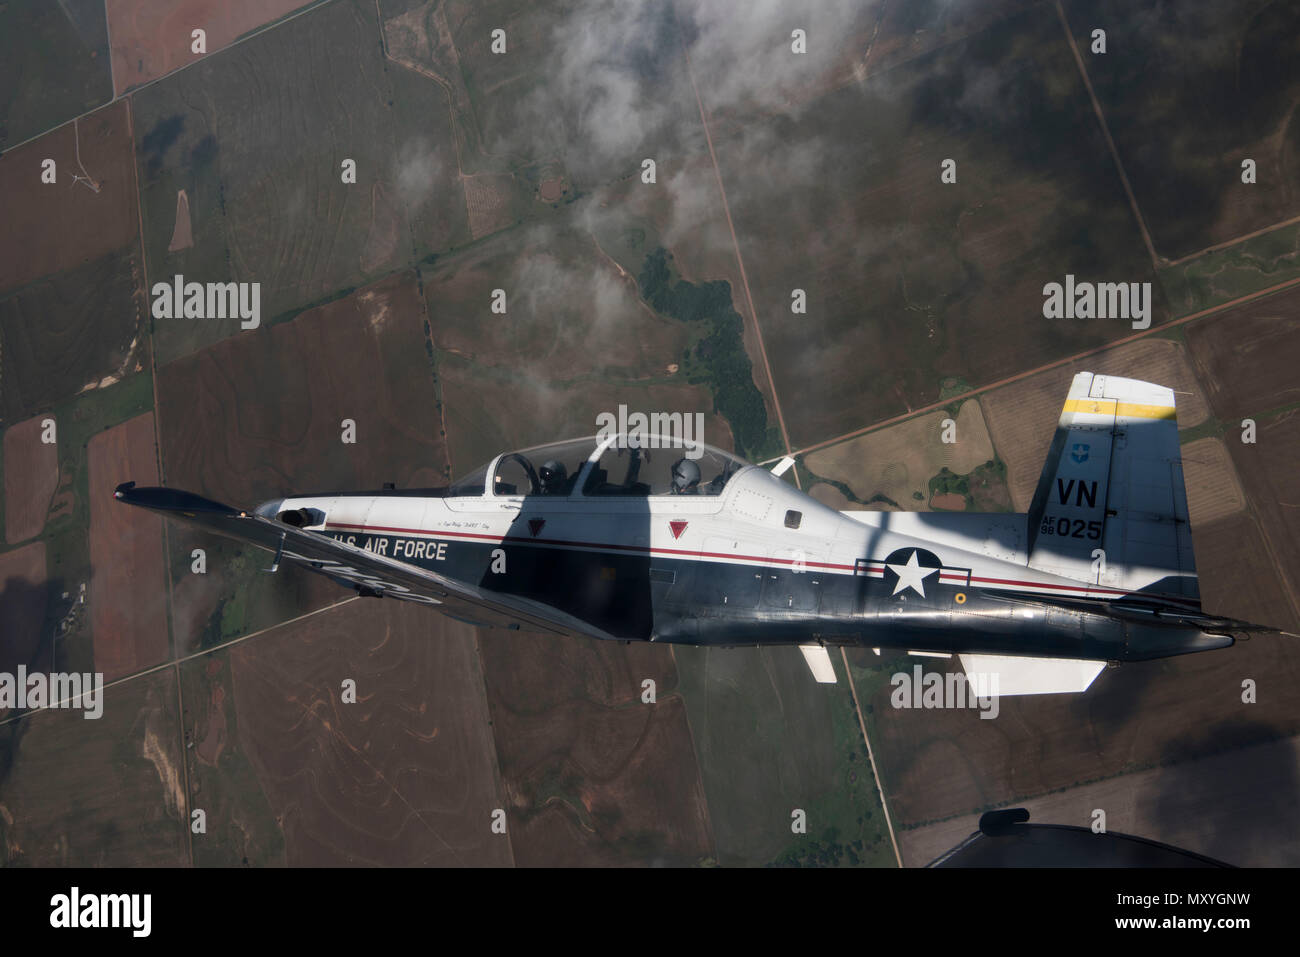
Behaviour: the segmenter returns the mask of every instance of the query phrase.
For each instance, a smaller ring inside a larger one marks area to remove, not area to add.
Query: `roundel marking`
[[[939,572],[943,564],[934,553],[922,548],[906,547],[893,551],[884,561],[886,582],[893,581],[892,596],[910,590],[925,598],[925,581]]]

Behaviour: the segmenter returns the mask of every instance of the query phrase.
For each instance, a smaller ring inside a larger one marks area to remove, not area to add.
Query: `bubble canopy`
[[[447,492],[448,497],[509,496],[596,497],[639,497],[663,495],[720,495],[730,478],[751,464],[735,455],[704,443],[654,435],[615,435],[567,440],[504,453],[450,485]]]

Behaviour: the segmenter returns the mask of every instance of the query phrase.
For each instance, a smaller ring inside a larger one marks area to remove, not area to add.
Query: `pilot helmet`
[[[567,479],[567,471],[564,465],[556,460],[547,460],[540,468],[540,477],[543,487],[549,489],[557,488]]]
[[[675,492],[681,492],[694,487],[700,482],[701,472],[697,463],[684,457],[676,462],[672,469],[672,487]]]

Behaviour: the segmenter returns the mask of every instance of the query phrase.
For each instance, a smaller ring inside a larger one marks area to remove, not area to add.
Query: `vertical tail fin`
[[[1132,379],[1080,373],[1073,380],[1029,513],[1029,565],[1058,575],[1131,591],[1146,590],[1193,599],[1199,598],[1182,470],[1173,391],[1165,387]]]

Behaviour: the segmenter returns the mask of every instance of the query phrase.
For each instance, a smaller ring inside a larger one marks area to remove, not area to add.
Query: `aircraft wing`
[[[1004,696],[1064,693],[1078,693],[1086,691],[1105,666],[1105,661],[1076,659],[1048,658],[963,653],[958,656],[965,671],[978,692]]]
[[[837,678],[828,651],[825,646],[818,644],[801,644],[799,648],[815,680],[819,683],[837,683]]]
[[[530,599],[494,592],[352,546],[317,533],[306,531],[177,489],[162,487],[136,488],[132,482],[117,487],[114,497],[125,503],[155,511],[171,519],[262,548],[275,555],[272,570],[285,560],[367,593],[426,604],[454,618],[481,626],[610,639],[615,636],[558,610]]]

